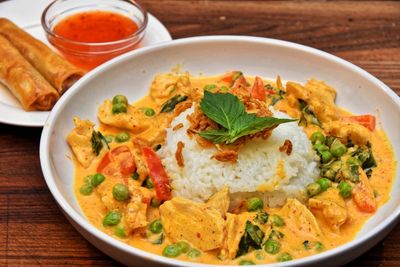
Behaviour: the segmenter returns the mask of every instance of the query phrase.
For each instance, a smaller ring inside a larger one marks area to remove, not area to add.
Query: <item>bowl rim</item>
[[[72,40],[68,38],[62,36],[56,33],[49,27],[46,19],[46,15],[50,8],[54,5],[59,2],[64,2],[69,0],[53,0],[43,11],[41,17],[41,23],[42,27],[46,34],[54,38],[70,44],[85,46],[89,46],[96,47],[106,46],[120,44],[133,40],[139,36],[140,37],[142,33],[146,30],[148,23],[148,13],[144,6],[137,2],[138,1],[130,0],[126,1],[122,0],[117,0],[117,1],[129,3],[131,5],[137,8],[143,16],[143,21],[135,32],[128,36],[122,39],[113,41],[103,42],[84,42]],[[139,42],[142,38],[137,41]],[[109,2],[112,4],[112,1]]]
[[[378,79],[359,67],[343,59],[323,51],[308,46],[286,41],[268,38],[248,36],[222,35],[216,35],[212,36],[205,36],[184,38],[158,44],[129,52],[113,59],[96,68],[90,72],[73,85],[55,105],[46,122],[42,132],[40,143],[40,158],[41,168],[47,185],[53,196],[62,209],[72,220],[86,231],[115,249],[121,250],[126,253],[145,259],[150,259],[155,262],[168,265],[183,266],[218,266],[207,264],[190,262],[168,258],[145,251],[129,245],[110,236],[93,226],[87,219],[83,217],[69,205],[62,195],[55,182],[53,177],[50,153],[50,139],[52,135],[54,127],[54,123],[61,114],[61,110],[67,105],[70,98],[79,91],[79,88],[83,86],[98,76],[114,66],[140,55],[154,51],[182,45],[189,45],[192,43],[208,43],[237,42],[265,44],[280,46],[321,57],[328,60],[333,61],[343,66],[351,69],[359,75],[375,84],[394,101],[397,106],[400,107],[400,97],[391,89]],[[372,241],[377,238],[382,239],[385,229],[396,223],[400,216],[400,205],[398,205],[392,213],[381,221],[380,224],[373,228],[364,235],[358,238],[337,247],[318,254],[294,260],[290,262],[262,264],[258,266],[307,266],[307,264],[315,264],[321,260],[333,258],[350,250],[358,248],[368,241]]]

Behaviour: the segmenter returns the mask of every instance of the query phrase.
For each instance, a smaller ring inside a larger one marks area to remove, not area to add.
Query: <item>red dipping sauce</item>
[[[138,40],[134,36],[138,29],[138,25],[131,19],[121,14],[105,11],[90,11],[72,15],[62,20],[53,27],[53,32],[61,38],[55,38],[50,40],[64,55],[70,61],[74,64],[84,69],[89,70],[112,58],[135,48]]]

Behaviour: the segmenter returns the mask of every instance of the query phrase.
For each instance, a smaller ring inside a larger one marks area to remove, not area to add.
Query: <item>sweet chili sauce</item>
[[[69,16],[57,23],[53,29],[55,34],[64,38],[53,38],[51,41],[64,55],[67,59],[76,65],[85,69],[89,70],[114,57],[135,48],[135,41],[133,40],[120,42],[112,44],[99,44],[101,43],[119,41],[131,36],[138,31],[138,25],[131,19],[123,15],[117,13],[105,11],[88,11]],[[68,41],[66,39],[77,42],[92,43],[96,44],[80,44]]]

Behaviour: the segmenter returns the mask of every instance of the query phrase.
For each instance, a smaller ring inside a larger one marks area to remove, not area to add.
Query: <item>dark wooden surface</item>
[[[143,0],[142,2],[152,14],[159,18],[168,28],[174,39],[192,36],[220,34],[253,35],[287,40],[318,48],[341,57],[363,68],[383,81],[400,95],[400,1],[223,1]],[[114,266],[116,262],[89,244],[68,222],[61,212],[46,186],[41,172],[39,158],[39,144],[41,129],[16,127],[0,124],[0,266],[10,266],[55,265],[66,266],[81,265]],[[400,224],[383,241],[348,266],[400,266]]]

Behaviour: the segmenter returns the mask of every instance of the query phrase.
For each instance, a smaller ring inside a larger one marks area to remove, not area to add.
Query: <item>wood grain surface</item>
[[[141,0],[147,9],[167,26],[174,39],[193,36],[220,34],[250,35],[276,38],[295,42],[317,48],[341,57],[361,67],[380,79],[400,95],[400,1],[221,1]],[[114,266],[119,264],[88,243],[68,222],[61,212],[46,186],[41,172],[39,158],[39,144],[41,128],[23,128],[0,124],[0,266],[73,266],[77,265]],[[400,266],[400,224],[383,241],[348,266]]]

